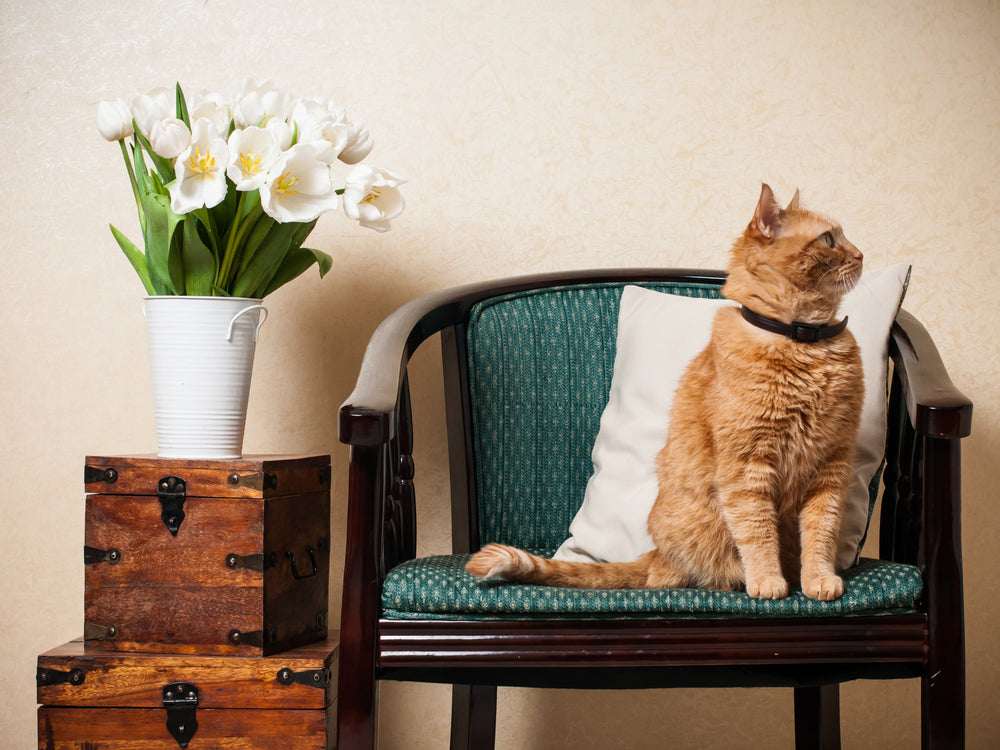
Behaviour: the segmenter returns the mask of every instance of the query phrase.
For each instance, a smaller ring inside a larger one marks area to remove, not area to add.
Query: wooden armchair
[[[614,357],[617,303],[625,283],[691,296],[718,296],[724,273],[649,269],[580,272],[510,279],[431,294],[399,308],[378,327],[369,344],[356,388],[340,411],[340,439],[351,446],[346,564],[343,589],[338,726],[340,750],[376,748],[378,680],[453,683],[452,748],[483,750],[494,747],[496,686],[607,688],[782,686],[794,688],[796,748],[840,747],[838,684],[859,678],[922,678],[923,748],[956,748],[964,746],[964,640],[960,513],[960,439],[970,433],[972,404],[952,386],[930,336],[914,317],[901,310],[891,331],[889,413],[878,561],[867,561],[846,576],[848,593],[839,607],[803,613],[797,606],[748,615],[740,592],[730,595],[737,606],[693,619],[676,607],[655,611],[671,592],[612,592],[598,605],[595,591],[480,585],[461,569],[468,553],[493,540],[549,552],[564,540],[591,470],[590,453],[608,391]],[[451,473],[453,555],[417,560],[408,361],[422,340],[441,333]],[[850,592],[881,587],[909,580],[909,598],[857,603]],[[479,324],[487,306],[504,331],[506,344],[489,340],[498,328]],[[478,401],[488,390],[494,402],[485,410]],[[511,483],[531,491],[504,492]],[[572,378],[572,389],[551,385]],[[510,435],[525,445],[511,447]]]

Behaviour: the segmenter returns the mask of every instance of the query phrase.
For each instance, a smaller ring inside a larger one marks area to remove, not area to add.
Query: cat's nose
[[[863,253],[859,250],[855,249],[853,256],[856,260],[861,261],[863,261],[864,257]]]

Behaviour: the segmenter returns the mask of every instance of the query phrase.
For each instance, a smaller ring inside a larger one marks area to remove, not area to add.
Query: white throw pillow
[[[570,536],[553,556],[558,559],[588,562],[632,561],[654,547],[647,529],[647,517],[658,492],[654,459],[666,441],[673,395],[686,366],[709,342],[713,316],[720,307],[735,304],[728,300],[689,298],[631,286],[624,288],[620,306],[616,356],[608,403],[603,413],[592,456],[594,469],[581,507],[570,526]],[[865,378],[865,397],[847,508],[843,515],[837,561],[839,570],[854,565],[867,528],[869,507],[869,484],[882,463],[886,428],[887,337],[908,283],[910,265],[901,264],[864,273],[859,284],[843,300],[840,313],[849,317],[848,326],[860,346]]]

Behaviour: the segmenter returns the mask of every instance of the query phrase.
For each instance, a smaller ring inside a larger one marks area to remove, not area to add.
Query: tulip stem
[[[142,207],[142,203],[140,197],[136,178],[131,160],[130,160],[124,138],[118,140],[122,152],[123,158],[125,162],[139,217],[140,226],[145,226],[144,212]]]
[[[232,266],[234,250],[241,223],[240,220],[244,205],[245,197],[245,192],[240,192],[237,206],[232,224],[229,228],[225,251],[220,266],[216,285],[222,288],[227,288],[227,277]]]
[[[243,217],[247,192],[240,192],[240,195],[233,222],[229,229],[225,250],[218,274],[217,286],[224,289],[229,289],[231,279],[229,278],[232,273],[236,257],[239,253],[241,246],[248,231],[255,223],[261,212],[261,207],[259,201],[254,202],[247,215]]]

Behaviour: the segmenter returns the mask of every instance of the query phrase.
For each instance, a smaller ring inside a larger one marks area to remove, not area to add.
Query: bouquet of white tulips
[[[159,90],[125,100],[103,101],[97,109],[98,130],[109,141],[119,141],[135,198],[143,237],[144,252],[112,225],[110,229],[150,295],[175,295],[263,297],[317,264],[322,277],[332,266],[331,256],[302,246],[320,216],[342,204],[346,216],[381,233],[403,209],[404,201],[397,187],[405,181],[388,171],[360,164],[374,146],[366,127],[347,119],[344,110],[317,99],[297,99],[267,84],[258,87],[247,81],[240,96],[232,102],[209,93],[188,104],[178,83],[174,92]],[[333,171],[337,161],[353,166],[341,188],[335,187]]]

